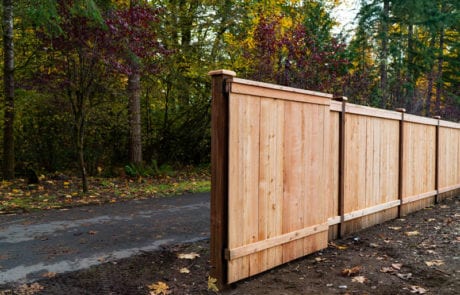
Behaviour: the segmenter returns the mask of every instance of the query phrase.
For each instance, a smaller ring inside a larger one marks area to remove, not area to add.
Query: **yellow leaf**
[[[367,280],[368,279],[363,276],[357,276],[352,278],[352,282],[363,283],[367,281]]]
[[[416,236],[420,234],[418,231],[411,231],[409,232],[405,232],[405,235],[410,236]]]
[[[64,186],[68,186],[71,184],[67,181],[64,181],[63,184]]]
[[[171,293],[171,291],[169,291],[169,286],[165,283],[160,281],[156,283],[154,283],[148,286],[151,295],[166,295]]]
[[[219,290],[216,283],[217,283],[217,279],[210,276],[208,276],[208,290],[211,291],[215,292],[219,292]]]
[[[185,274],[191,273],[190,272],[190,270],[189,269],[184,267],[185,268],[181,268],[180,271],[180,273]]]
[[[392,273],[396,271],[394,268],[390,267],[382,267],[380,271],[380,272],[385,273]]]
[[[396,230],[396,231],[401,229],[401,227],[388,227],[389,229]]]
[[[332,242],[331,241],[330,246],[331,246],[339,250],[346,250],[348,247],[344,245],[338,245]]]
[[[442,260],[434,260],[430,261],[425,261],[425,264],[428,266],[439,266],[444,264],[444,261]]]
[[[48,272],[44,274],[43,273],[42,277],[47,278],[52,278],[56,276],[56,273],[54,272]]]
[[[178,254],[178,258],[181,259],[187,259],[192,260],[198,257],[199,257],[201,256],[197,253],[193,252],[189,253],[181,254]]]
[[[345,276],[354,276],[358,274],[362,270],[362,266],[357,266],[350,268],[346,268],[342,270],[342,275]]]

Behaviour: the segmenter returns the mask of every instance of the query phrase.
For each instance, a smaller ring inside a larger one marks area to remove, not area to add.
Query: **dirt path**
[[[379,225],[334,242],[326,249],[236,284],[222,294],[228,295],[241,294],[385,294],[459,294],[460,284],[460,196],[435,206],[420,211],[409,216]],[[85,270],[58,275],[38,281],[35,285],[10,286],[0,286],[5,294],[12,294],[13,290],[38,291],[34,294],[152,294],[161,287],[168,288],[169,294],[215,294],[208,289],[209,255],[208,240],[165,247],[158,251],[149,252],[133,257],[102,264]],[[180,259],[178,254],[199,254],[193,259]]]
[[[193,241],[209,238],[209,194],[195,194],[167,198],[140,200],[96,206],[80,207],[57,211],[46,211],[12,216],[4,215],[0,216],[0,283],[19,281],[23,283],[40,278],[48,273],[61,273],[82,269],[102,263],[132,256],[143,251],[154,251],[165,245]]]

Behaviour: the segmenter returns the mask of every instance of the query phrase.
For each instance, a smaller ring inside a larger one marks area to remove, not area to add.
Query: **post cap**
[[[396,108],[395,111],[403,113],[407,112],[406,111],[406,109],[404,108]]]
[[[432,118],[440,120],[441,118],[441,116],[437,115],[438,116],[433,116]]]
[[[226,75],[234,77],[236,77],[236,73],[235,72],[230,70],[220,69],[221,70],[216,70],[208,72],[208,75],[212,76],[221,75]]]

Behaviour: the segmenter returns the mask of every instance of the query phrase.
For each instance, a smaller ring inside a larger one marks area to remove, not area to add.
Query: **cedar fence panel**
[[[240,280],[327,247],[328,239],[332,239],[422,208],[442,197],[460,193],[460,124],[405,114],[347,103],[346,98],[331,101],[332,95],[235,78],[235,72],[220,70],[212,72],[212,132],[211,239],[211,276],[216,278],[220,287]]]
[[[454,190],[460,189],[460,165],[458,165],[460,162],[460,124],[453,124],[450,122],[441,121],[439,129],[439,165],[438,163],[439,171],[439,193],[443,193]],[[453,164],[457,162],[457,165]]]
[[[230,84],[229,103],[229,182],[228,204],[229,225],[227,257],[228,261],[228,283],[233,282],[261,272],[323,248],[327,245],[328,236],[327,215],[327,199],[321,196],[328,190],[329,160],[329,98],[305,93],[297,93],[291,98],[287,89],[273,89],[264,84],[252,85],[235,78]]]

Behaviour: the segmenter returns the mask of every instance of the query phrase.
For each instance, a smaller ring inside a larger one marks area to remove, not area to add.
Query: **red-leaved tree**
[[[136,4],[131,1],[131,5],[127,8],[113,11],[107,14],[106,23],[108,30],[106,36],[106,51],[105,60],[118,72],[128,76],[127,92],[129,100],[128,104],[130,133],[130,152],[129,159],[132,164],[138,165],[142,163],[141,106],[140,98],[141,80],[142,73],[147,72],[158,72],[160,68],[159,61],[167,51],[158,40],[157,33],[157,29],[159,20],[158,16],[162,10],[158,8],[153,8],[146,4]]]

